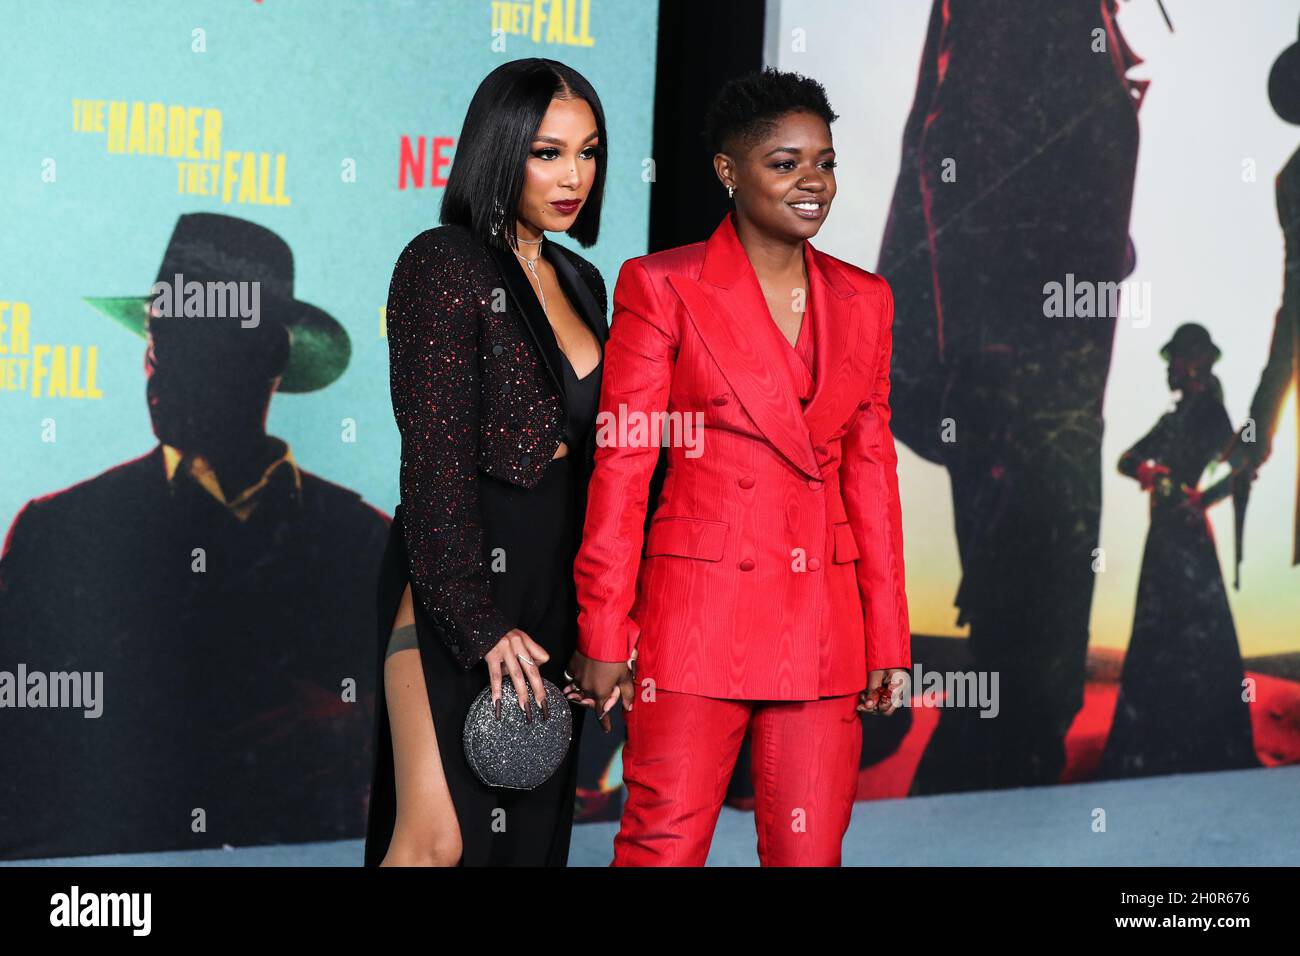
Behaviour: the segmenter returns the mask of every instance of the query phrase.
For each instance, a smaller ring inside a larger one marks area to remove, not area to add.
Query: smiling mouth
[[[801,216],[805,218],[815,218],[821,216],[825,203],[818,201],[800,201],[798,202],[786,203],[792,208]]]

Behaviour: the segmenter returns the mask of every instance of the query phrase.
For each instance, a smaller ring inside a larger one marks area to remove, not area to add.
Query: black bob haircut
[[[588,195],[567,235],[585,247],[593,245],[598,235],[608,150],[604,112],[595,90],[583,76],[563,63],[545,58],[526,58],[503,63],[483,79],[469,104],[440,207],[440,223],[464,226],[483,242],[501,248],[515,248],[514,218],[523,188],[526,164],[534,137],[552,99],[576,97],[587,102],[595,117],[599,143],[596,153],[596,174]],[[497,222],[504,226],[500,233],[493,230]]]
[[[791,72],[785,72],[769,67],[727,81],[712,100],[706,115],[703,137],[710,156],[717,153],[746,148],[773,129],[779,119],[792,113],[807,112],[820,116],[829,126],[839,117],[830,106],[824,87],[816,80]]]

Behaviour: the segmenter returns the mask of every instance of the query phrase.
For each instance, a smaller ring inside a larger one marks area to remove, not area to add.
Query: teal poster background
[[[597,265],[611,287],[622,261],[647,252],[657,4],[635,0],[371,0],[147,0],[115,4],[71,1],[3,7],[5,61],[0,80],[0,525],[13,547],[0,564],[0,682],[37,671],[103,677],[103,695],[94,707],[0,710],[0,859],[358,837],[362,835],[375,656],[374,597],[384,522],[398,502],[400,437],[393,418],[383,312],[394,262],[412,237],[434,226],[464,114],[479,81],[502,62],[534,56],[561,60],[589,78],[605,107],[609,160],[599,244],[588,249],[553,235]],[[145,341],[85,300],[148,295],[179,217],[193,212],[238,217],[271,230],[293,250],[293,297],[324,311],[346,330],[352,353],[342,376],[320,390],[272,396],[266,432],[285,441],[298,468],[338,487],[307,520],[283,521],[260,552],[227,519],[218,535],[198,519],[224,512],[199,489],[188,512],[168,498],[146,398]],[[618,788],[616,759],[606,752],[593,794],[597,807]],[[216,573],[193,575],[188,554],[204,544]],[[339,682],[353,683],[354,699],[340,702]]]
[[[144,295],[153,281],[178,214],[212,211],[246,218],[275,230],[294,250],[296,296],[328,312],[347,328],[352,344],[351,362],[342,377],[321,392],[274,397],[267,430],[287,441],[299,465],[355,490],[387,514],[397,502],[399,436],[391,414],[382,313],[393,264],[407,240],[437,223],[441,187],[398,183],[403,137],[431,163],[434,139],[455,137],[478,81],[504,60],[535,56],[559,59],[586,75],[602,98],[608,125],[610,163],[600,243],[582,252],[612,281],[622,260],[645,253],[650,183],[642,175],[651,140],[656,2],[589,0],[585,46],[512,33],[493,34],[494,7],[549,12],[556,4],[498,4],[483,0],[316,0],[98,3],[88,1],[6,6],[6,64],[0,76],[6,118],[0,129],[0,180],[4,213],[0,234],[0,303],[23,303],[30,311],[30,343],[79,349],[83,389],[93,348],[95,398],[47,396],[12,387],[0,366],[0,521],[6,528],[23,503],[147,451],[155,442],[144,402],[143,342],[81,301],[84,296]],[[220,148],[269,155],[270,180],[282,156],[284,205],[269,205],[178,193],[178,158],[108,152],[108,134],[74,129],[75,101],[102,101],[119,101],[220,110]],[[12,354],[9,328],[0,334],[0,362],[31,357]],[[343,442],[344,420],[355,420],[355,442]],[[55,423],[55,441],[42,440],[47,418]],[[15,311],[11,304],[0,320],[7,327]],[[454,144],[441,147],[442,155],[454,160]],[[574,4],[576,31],[585,4]]]

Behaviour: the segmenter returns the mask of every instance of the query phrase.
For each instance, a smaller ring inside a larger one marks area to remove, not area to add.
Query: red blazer
[[[623,661],[637,648],[637,677],[666,690],[735,699],[805,699],[853,693],[866,687],[868,669],[911,665],[896,454],[888,401],[894,299],[886,280],[805,245],[815,357],[815,393],[801,409],[782,340],[729,214],[707,241],[628,260],[618,278],[602,383],[594,471],[590,481],[582,544],[575,565],[579,606],[579,649],[594,660]],[[634,425],[664,411],[703,421],[694,449],[681,441],[669,443],[667,476],[648,533],[643,533],[650,477],[659,455],[658,427],[640,440]]]

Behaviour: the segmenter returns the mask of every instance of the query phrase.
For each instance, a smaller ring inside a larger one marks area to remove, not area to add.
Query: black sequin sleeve
[[[400,493],[414,599],[422,604],[445,645],[464,669],[470,669],[513,627],[492,601],[484,558],[477,465],[480,387],[478,360],[479,315],[489,304],[490,290],[477,288],[482,267],[468,260],[472,247],[440,240],[441,230],[429,230],[412,240],[400,255],[391,280],[386,313],[392,403],[402,442]]]

